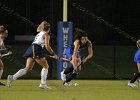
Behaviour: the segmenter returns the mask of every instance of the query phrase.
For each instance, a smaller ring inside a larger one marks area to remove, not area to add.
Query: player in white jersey
[[[54,52],[50,46],[49,42],[50,40],[50,24],[48,22],[44,21],[38,26],[37,31],[38,32],[39,32],[35,37],[35,38],[31,45],[26,51],[23,56],[25,59],[26,57],[26,64],[25,68],[21,69],[16,73],[13,75],[8,75],[7,79],[7,83],[8,87],[10,87],[12,82],[18,78],[26,74],[27,74],[27,72],[31,71],[36,61],[41,67],[42,65],[41,78],[41,82],[39,86],[40,88],[44,89],[49,88],[46,84],[46,82],[48,71],[49,66],[45,58],[44,56],[43,58],[42,52],[41,52],[44,47],[45,45],[45,47],[49,53],[53,56],[55,57],[53,58],[57,58],[57,56]]]
[[[8,36],[8,32],[6,28],[2,25],[0,25],[0,52],[1,50],[2,52],[5,48],[4,43],[4,39]],[[0,80],[3,73],[3,69],[4,67],[1,57],[1,52],[0,53]],[[1,87],[2,86],[4,86],[6,85],[0,82]]]

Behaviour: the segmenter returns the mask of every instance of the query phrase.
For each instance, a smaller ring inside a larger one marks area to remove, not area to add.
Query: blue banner
[[[61,57],[66,57],[66,51],[67,47],[71,45],[72,44],[73,32],[73,26],[72,22],[58,22],[57,27],[57,55]],[[59,60],[57,62],[57,79],[59,79],[60,81],[61,77],[60,74],[63,69],[67,68],[70,64],[70,63],[65,61]]]

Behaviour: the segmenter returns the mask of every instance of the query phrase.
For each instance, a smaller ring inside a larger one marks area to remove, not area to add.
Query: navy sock
[[[140,76],[140,73],[135,73],[130,82],[130,83],[134,83]]]
[[[65,82],[69,82],[78,74],[74,71],[68,75]]]

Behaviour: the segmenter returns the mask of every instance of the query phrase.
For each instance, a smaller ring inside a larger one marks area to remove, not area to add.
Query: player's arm
[[[1,46],[1,48],[6,48],[4,44],[4,40]]]
[[[139,41],[138,39],[136,43],[138,48],[140,48],[140,38]]]
[[[0,48],[5,48],[4,41],[5,37],[6,39],[8,35],[8,30],[6,28],[5,30],[1,35],[0,33],[1,42],[2,42],[0,46]]]
[[[45,47],[48,52],[53,56],[55,56],[56,55],[50,46],[50,35],[48,34],[44,34],[43,37],[45,40]]]
[[[5,48],[5,46],[3,42],[0,46],[0,50],[1,49]]]
[[[76,40],[74,43],[74,49],[72,57],[72,59],[71,63],[73,64],[74,70],[78,71],[77,70],[77,65],[76,61],[77,59],[78,50],[80,46],[79,44],[79,40]]]
[[[93,50],[91,41],[89,39],[88,41],[88,45],[87,43],[88,49],[88,54],[86,58],[82,60],[82,63],[84,63],[91,58],[92,58],[93,54]]]
[[[6,48],[5,47],[4,42],[4,38],[0,35],[1,40],[0,41],[0,49]]]

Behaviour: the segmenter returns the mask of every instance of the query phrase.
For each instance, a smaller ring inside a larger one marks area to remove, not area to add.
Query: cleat
[[[128,82],[128,86],[132,87],[136,87],[137,86],[133,83]]]
[[[39,88],[44,89],[51,89],[53,88],[49,87],[45,84],[41,84],[40,83]]]
[[[66,74],[65,76],[64,71],[62,71],[61,74],[61,79],[64,81],[66,81]]]
[[[0,86],[4,86],[6,85],[0,82]]]
[[[8,75],[7,80],[7,86],[10,88],[13,81],[13,75]]]
[[[73,86],[73,84],[69,82],[64,82],[63,85],[66,86]]]

